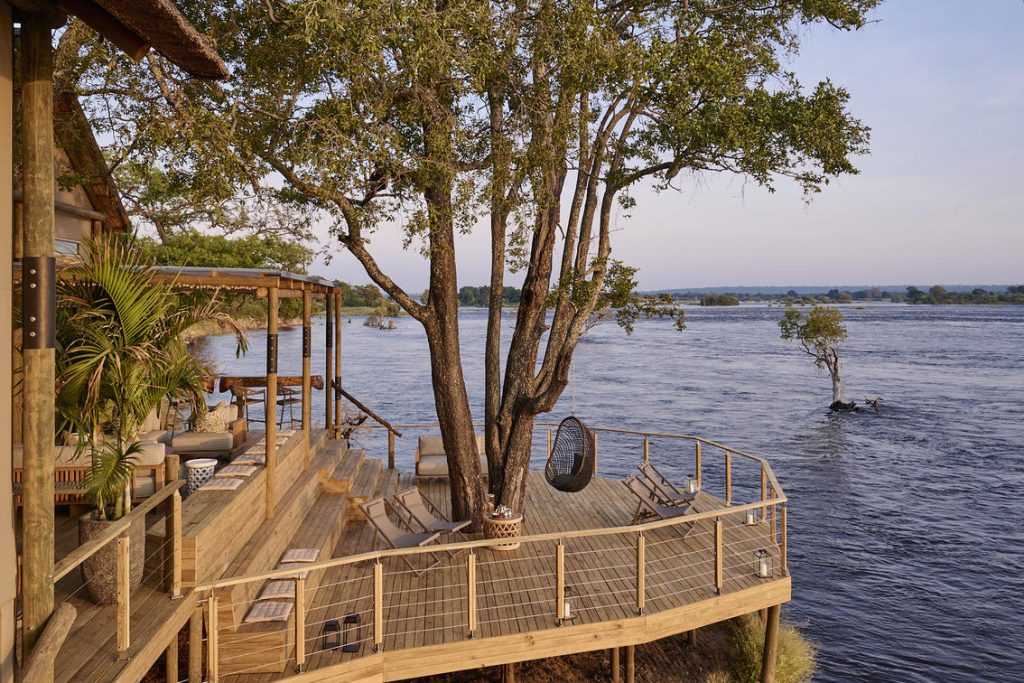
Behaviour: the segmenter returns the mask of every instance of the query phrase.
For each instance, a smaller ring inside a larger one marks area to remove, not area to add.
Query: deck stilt
[[[515,683],[515,663],[509,663],[504,665],[503,670],[503,683]]]
[[[176,633],[169,643],[164,656],[165,662],[166,680],[170,683],[176,683],[178,680],[178,638]]]
[[[203,679],[202,671],[203,651],[203,609],[201,605],[196,605],[189,622],[189,646],[188,677],[189,683],[200,683]]]
[[[626,646],[626,658],[625,666],[626,670],[625,679],[626,683],[635,683],[635,646],[631,645]]]
[[[774,683],[777,653],[778,634],[780,619],[781,605],[773,605],[767,609],[767,622],[765,626],[765,634],[760,683]]]
[[[610,676],[612,683],[621,683],[621,675],[620,652],[619,647],[613,647],[610,652]]]
[[[694,629],[688,632],[688,644],[692,647],[696,647],[698,638],[697,637],[698,633],[698,629]]]

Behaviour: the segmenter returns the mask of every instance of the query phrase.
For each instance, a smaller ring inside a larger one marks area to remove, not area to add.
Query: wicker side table
[[[484,537],[490,539],[501,539],[516,538],[522,535],[523,514],[518,514],[510,518],[494,518],[490,516],[484,516]],[[490,549],[501,551],[511,551],[520,548],[519,542],[492,545]]]

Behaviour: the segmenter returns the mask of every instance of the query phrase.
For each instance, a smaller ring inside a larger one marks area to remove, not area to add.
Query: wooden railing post
[[[564,605],[565,587],[564,582],[565,578],[564,555],[564,546],[560,541],[556,546],[556,616],[557,624],[560,625],[565,617],[564,612]]]
[[[395,467],[395,436],[392,431],[388,430],[388,469],[393,470]]]
[[[218,615],[217,599],[216,595],[212,594],[207,601],[206,620],[207,618],[207,675],[209,683],[217,683],[219,674],[218,669],[219,658]]]
[[[780,554],[780,563],[783,577],[788,575],[787,552],[787,503],[781,503],[781,517],[780,521],[781,529]]]
[[[126,536],[117,538],[116,588],[117,608],[117,651],[118,659],[123,660],[128,658],[128,651],[130,647],[130,574],[129,568],[130,554],[130,539]]]
[[[295,588],[294,605],[296,617],[295,622],[295,649],[296,671],[300,673],[304,670],[306,662],[306,650],[305,633],[306,629],[305,598],[305,581],[300,575],[295,578]]]
[[[163,507],[165,514],[165,542],[163,550],[164,570],[166,578],[167,589],[172,598],[180,597],[180,591],[176,594],[174,590],[174,569],[176,565],[180,568],[180,495],[176,491],[177,499],[177,505],[172,498],[168,499]],[[165,458],[164,477],[165,483],[171,483],[178,479],[180,474],[180,457],[176,454],[167,454]],[[175,504],[178,511],[178,533],[175,532]]]
[[[552,451],[552,429],[548,427],[547,432],[547,454],[550,459]]]
[[[594,453],[594,465],[593,470],[594,476],[597,476],[598,468],[598,434],[595,430],[592,434]]]
[[[182,567],[182,503],[179,491],[174,491],[171,497],[171,514],[170,518],[171,550],[170,593],[172,599],[177,599],[181,597]]]
[[[373,652],[379,652],[383,650],[383,566],[378,559],[374,564],[373,569],[374,608],[373,637]]]
[[[637,614],[641,616],[644,612],[645,604],[645,538],[642,532],[637,536],[636,555],[636,602]]]
[[[643,461],[644,465],[649,464],[649,437],[645,435],[643,442]]]
[[[469,638],[473,637],[477,628],[477,596],[476,573],[476,557],[475,552],[471,550],[468,554],[467,559],[467,621],[469,633]]]
[[[767,516],[767,510],[764,502],[767,500],[767,471],[763,463],[761,466],[761,499],[762,503],[761,512],[761,521],[765,520]]]
[[[334,438],[333,394],[332,383],[333,372],[334,320],[333,310],[334,296],[333,290],[329,290],[325,296],[325,373],[324,378],[325,384],[324,388],[325,404],[325,427],[329,438]],[[338,416],[339,423],[342,417]]]
[[[727,506],[731,506],[732,494],[732,459],[730,451],[725,451],[725,502]]]
[[[723,524],[720,517],[715,519],[715,586],[717,594],[721,594],[724,582],[723,569]]]
[[[700,490],[702,486],[702,445],[700,440],[695,441],[695,476],[698,490]]]
[[[771,518],[770,522],[769,539],[771,544],[777,544],[777,505],[773,504],[770,507]],[[775,491],[773,485],[770,489],[770,495],[773,500],[775,497]]]

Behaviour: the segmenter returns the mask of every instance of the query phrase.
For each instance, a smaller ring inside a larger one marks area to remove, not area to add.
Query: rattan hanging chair
[[[547,481],[552,487],[564,492],[579,492],[589,484],[594,474],[595,458],[593,436],[584,424],[574,416],[570,416],[560,423],[547,463],[545,473]]]

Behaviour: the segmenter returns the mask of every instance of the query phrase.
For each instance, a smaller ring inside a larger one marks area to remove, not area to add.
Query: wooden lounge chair
[[[635,475],[631,475],[625,479],[624,483],[637,500],[637,509],[630,523],[634,524],[652,519],[665,519],[683,515],[690,510],[690,506],[681,506],[667,505],[658,499],[657,495],[646,480],[640,478]]]
[[[455,533],[471,524],[471,520],[459,521],[449,521],[433,503],[419,489],[414,487],[395,495],[396,502],[408,513],[410,517],[427,532],[448,533]]]
[[[419,533],[408,528],[404,529],[395,524],[388,515],[389,503],[383,498],[378,498],[362,504],[361,508],[365,515],[367,520],[375,529],[377,533],[389,547],[396,549],[418,547],[424,546],[436,540],[440,534],[436,532],[428,533]],[[402,556],[403,560],[417,576],[432,568],[439,561],[437,557],[425,568],[417,568],[406,556]]]
[[[664,504],[673,505],[690,505],[696,497],[696,493],[683,493],[674,485],[651,463],[641,465],[638,469]]]

